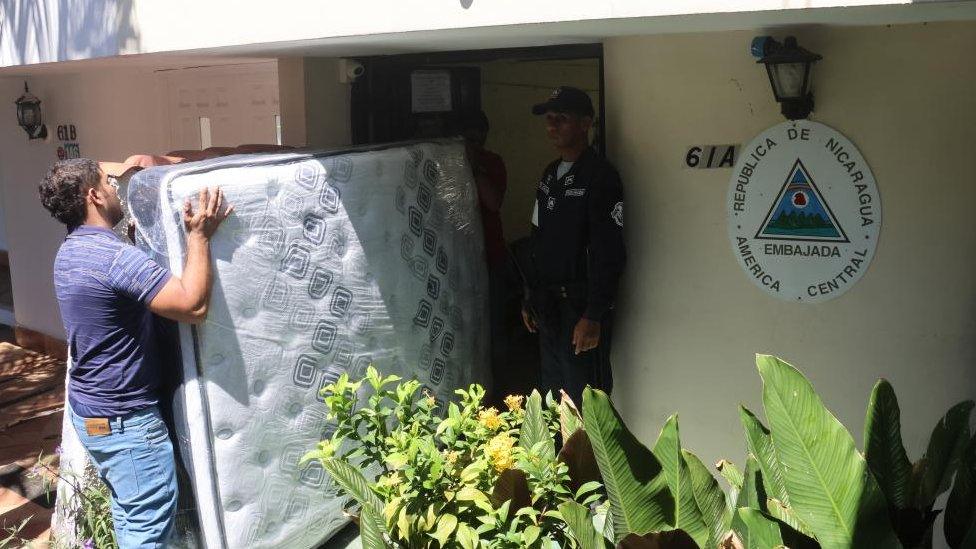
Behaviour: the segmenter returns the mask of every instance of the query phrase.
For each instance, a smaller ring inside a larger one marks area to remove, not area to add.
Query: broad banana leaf
[[[824,549],[859,547],[885,548],[901,546],[892,528],[888,515],[887,502],[848,431],[824,406],[811,384],[797,369],[780,359],[766,355],[757,355],[757,365],[763,380],[763,400],[775,451],[785,473],[784,480],[793,509],[814,534]]]
[[[639,536],[636,534],[631,534],[627,536],[616,545],[616,549],[698,549],[698,545],[694,541],[687,533],[681,530],[671,530],[669,531],[652,533]]]
[[[742,507],[737,510],[732,522],[732,528],[738,536],[744,549],[768,549],[783,545],[783,541],[779,526],[776,522],[757,509]]]
[[[668,529],[674,524],[674,499],[668,487],[667,478],[660,463],[651,451],[641,444],[627,428],[605,393],[588,387],[584,392],[583,416],[585,429],[592,446],[610,502],[615,541],[619,541],[631,533],[643,534]]]
[[[795,530],[809,537],[813,538],[814,534],[802,523],[796,515],[794,510],[774,498],[768,498],[766,504],[766,510],[770,516],[786,524]]]
[[[954,484],[947,503],[944,520],[944,530],[946,541],[952,549],[967,547],[976,547],[976,435],[969,444],[956,474]],[[971,545],[964,545],[968,534]]]
[[[361,507],[360,524],[360,536],[363,549],[386,549],[387,546],[384,538],[384,526],[382,517],[377,511],[372,510],[370,506],[365,505]]]
[[[544,443],[543,457],[555,457],[555,449],[542,410],[542,396],[538,391],[534,390],[527,399],[524,413],[524,417],[519,437],[519,446],[527,450],[532,449],[534,445],[540,442]]]
[[[893,389],[888,381],[881,379],[874,386],[867,409],[864,432],[864,456],[890,506],[899,509],[905,509],[911,506],[910,495],[912,466],[902,443],[899,405]]]
[[[742,473],[733,462],[723,459],[716,463],[715,467],[730,486],[730,490],[727,494],[727,499],[730,518],[734,514],[739,495],[742,489],[744,480]]]
[[[790,549],[820,549],[820,545],[812,538],[799,532],[786,523],[758,510],[750,508],[739,508],[732,524],[732,528],[739,536],[745,549],[752,547],[777,547],[784,546]]]
[[[355,467],[339,458],[329,458],[322,461],[323,468],[329,473],[335,482],[363,507],[369,507],[379,516],[384,508],[384,504],[372,490],[368,481]]]
[[[925,455],[919,463],[920,468],[913,487],[913,500],[916,507],[927,510],[931,508],[937,497],[949,489],[954,475],[969,440],[969,416],[975,404],[971,401],[964,401],[952,407],[934,428]]]
[[[755,415],[744,406],[740,406],[740,418],[747,436],[748,449],[757,460],[761,473],[762,487],[767,496],[766,502],[752,507],[761,509],[775,518],[784,522],[792,528],[809,536],[813,536],[812,532],[806,527],[789,504],[789,496],[786,490],[782,467],[775,453],[769,431]]]
[[[682,450],[682,454],[687,465],[689,474],[696,503],[709,532],[707,545],[699,544],[703,547],[715,548],[720,544],[724,536],[731,526],[731,512],[727,509],[725,496],[718,482],[698,457],[690,451]]]
[[[782,468],[775,454],[769,431],[753,413],[743,406],[740,406],[740,419],[746,434],[749,451],[757,459],[762,475],[763,483],[769,497],[775,498],[789,507],[789,497],[784,484]]]
[[[572,434],[583,427],[583,421],[578,409],[573,401],[565,391],[560,390],[560,399],[558,407],[560,418],[560,427],[562,439],[565,443]]]
[[[746,507],[766,511],[766,506],[767,494],[765,489],[759,464],[756,458],[750,454],[747,459],[742,488],[735,503],[735,509]]]
[[[585,506],[573,501],[567,501],[558,506],[559,511],[566,523],[571,534],[578,544],[579,549],[605,549],[607,544],[601,533],[596,530],[589,512]]]
[[[729,484],[731,489],[737,492],[741,490],[744,482],[743,474],[733,462],[723,459],[716,463],[715,467],[726,480]]]
[[[584,429],[579,429],[566,439],[557,457],[560,462],[567,465],[569,477],[569,485],[574,493],[583,485],[590,481],[602,482],[598,465],[589,439]]]
[[[673,415],[667,419],[652,451],[661,463],[667,478],[670,490],[675,499],[675,528],[683,530],[700,546],[704,546],[709,538],[709,531],[695,499],[690,473],[681,451],[680,437],[677,416]]]
[[[518,469],[507,469],[501,473],[496,481],[490,498],[495,508],[499,508],[505,501],[510,501],[510,508],[513,512],[525,507],[529,507],[532,505],[531,494],[526,474],[522,471]]]

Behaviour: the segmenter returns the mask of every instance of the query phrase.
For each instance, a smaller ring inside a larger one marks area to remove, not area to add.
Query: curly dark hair
[[[41,202],[54,218],[63,223],[71,230],[81,225],[85,219],[86,211],[85,193],[100,180],[101,174],[98,164],[93,160],[81,158],[59,161],[54,164],[42,180],[38,188]]]

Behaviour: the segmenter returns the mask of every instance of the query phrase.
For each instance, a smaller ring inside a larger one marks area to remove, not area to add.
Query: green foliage
[[[746,507],[741,507],[736,512],[732,522],[732,527],[741,540],[743,549],[767,549],[784,545],[779,526],[774,520],[757,509]]]
[[[551,422],[551,418],[547,417],[551,412],[543,410],[542,397],[538,391],[533,391],[526,402],[524,418],[519,434],[519,445],[526,450],[530,450],[538,444],[540,454],[551,459],[555,454],[554,444],[548,426]]]
[[[695,501],[708,532],[707,543],[698,543],[703,547],[717,547],[731,525],[731,513],[726,504],[725,496],[718,482],[696,455],[686,450],[682,450],[682,455],[686,464],[690,478]]]
[[[976,435],[970,441],[956,474],[954,486],[948,500],[945,512],[944,530],[946,541],[953,549],[965,547],[976,547]]]
[[[740,406],[740,417],[745,433],[750,454],[754,459],[759,471],[752,471],[751,483],[755,484],[756,473],[761,474],[762,494],[756,494],[757,501],[751,504],[794,528],[811,536],[813,535],[796,514],[790,503],[789,493],[786,488],[782,466],[775,452],[770,432],[754,414],[745,407]]]
[[[642,534],[665,530],[674,524],[675,508],[674,499],[668,487],[667,478],[659,461],[651,451],[641,444],[627,428],[605,393],[588,387],[584,392],[583,415],[585,429],[590,439],[607,491],[615,534],[615,541],[619,541],[631,533]]]
[[[586,507],[576,502],[568,501],[559,506],[559,510],[563,518],[566,522],[568,528],[579,545],[579,549],[605,549],[607,542],[601,533],[597,531]]]
[[[695,497],[689,468],[682,453],[678,427],[677,416],[671,416],[667,420],[653,449],[654,454],[660,462],[664,471],[668,486],[674,499],[674,527],[683,530],[701,546],[705,545],[709,538],[709,530],[705,523],[700,509]]]
[[[28,545],[30,541],[21,537],[21,534],[33,517],[26,518],[18,524],[12,525],[4,525],[0,530],[0,549],[8,549],[24,547]]]
[[[742,487],[738,494],[735,504],[736,509],[743,507],[764,510],[766,509],[766,495],[759,464],[755,457],[749,454],[747,458]]]
[[[946,539],[950,544],[961,543],[965,532],[959,532],[957,526],[950,527],[960,515],[973,508],[964,503],[968,479],[963,462],[964,451],[969,439],[969,417],[974,404],[970,401],[962,402],[951,408],[934,429],[924,457],[912,464],[905,451],[901,436],[900,408],[894,390],[886,380],[880,380],[875,386],[867,409],[864,435],[865,457],[887,500],[889,515],[902,545],[910,548],[932,546],[933,524],[939,512],[933,509],[935,499],[949,488],[954,474],[956,478],[955,504],[946,517]]]
[[[71,519],[74,525],[74,537],[82,547],[113,549],[118,547],[111,512],[111,496],[108,487],[99,477],[97,471],[91,463],[86,461],[84,468],[80,473],[59,470],[55,462],[58,456],[41,454],[28,474],[29,477],[42,479],[45,491],[50,491],[59,480],[71,486],[71,500],[61,503],[62,507],[71,514]],[[7,536],[0,540],[0,547],[34,547],[25,540],[18,540],[17,534],[29,521],[25,521],[15,529],[7,529]],[[54,540],[56,548],[65,544],[62,540]]]
[[[404,381],[395,376],[383,376],[370,367],[364,380],[352,381],[345,375],[322,390],[330,419],[337,424],[333,436],[303,458],[319,460],[341,489],[359,504],[359,520],[364,546],[368,549],[387,547],[432,548],[548,548],[553,541],[569,547],[572,542],[558,509],[561,504],[579,500],[583,506],[599,499],[599,484],[589,484],[574,492],[569,487],[567,465],[556,459],[553,435],[559,428],[558,403],[543,404],[542,396],[535,392],[526,402],[517,396],[506,399],[507,411],[481,406],[484,389],[476,385],[456,392],[458,400],[442,408],[432,396],[419,394],[420,384],[414,380]]]
[[[342,490],[357,502],[365,549],[407,548],[668,549],[731,547],[808,549],[928,547],[936,511],[930,508],[936,497],[952,487],[946,512],[945,536],[952,548],[976,548],[976,438],[969,438],[970,401],[954,406],[936,426],[924,457],[911,466],[901,442],[899,405],[890,384],[882,380],[875,387],[867,410],[863,457],[848,431],[826,408],[808,380],[792,366],[776,358],[760,355],[756,360],[762,380],[766,424],[745,407],[739,410],[748,450],[744,473],[728,460],[715,466],[730,487],[727,493],[699,458],[681,446],[677,416],[667,419],[652,451],[640,443],[625,424],[605,393],[587,387],[581,413],[565,395],[558,401],[535,392],[528,397],[508,396],[505,411],[481,407],[484,390],[476,385],[457,391],[458,399],[442,407],[432,397],[418,394],[420,383],[382,375],[370,368],[365,379],[353,382],[344,376],[322,391],[336,427],[334,436],[304,458],[320,460]]]
[[[973,401],[964,401],[951,408],[935,427],[931,436],[926,453],[917,465],[917,473],[912,487],[913,501],[918,508],[930,509],[937,497],[949,489],[954,474],[961,460],[964,451],[969,441],[969,418],[974,405]]]
[[[825,549],[870,546],[880,548],[900,546],[889,521],[886,502],[864,459],[855,447],[853,439],[847,430],[824,406],[808,380],[792,366],[774,357],[759,354],[756,364],[763,379],[763,403],[770,426],[775,454],[787,473],[784,478],[790,502],[800,518],[811,530]]]
[[[750,454],[755,457],[759,470],[762,474],[764,485],[768,491],[767,496],[777,499],[785,505],[789,505],[789,496],[783,479],[784,475],[779,461],[776,456],[769,430],[765,427],[753,413],[744,407],[740,405],[740,419],[746,435],[747,444]]]
[[[877,382],[870,397],[866,417],[864,433],[864,450],[865,458],[886,498],[890,505],[898,509],[907,509],[910,505],[910,494],[912,465],[905,451],[901,436],[900,409],[893,389],[889,382],[882,379]]]

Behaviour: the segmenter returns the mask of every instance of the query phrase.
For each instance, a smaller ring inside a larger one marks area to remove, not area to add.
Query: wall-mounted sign
[[[880,231],[882,216],[880,196],[871,170],[853,143],[828,126],[805,120],[783,122],[763,132],[742,150],[733,171],[728,194],[728,231],[734,254],[749,278],[759,287],[771,295],[795,302],[821,302],[839,296],[852,287],[865,273],[873,257]]]
[[[57,156],[59,160],[72,159],[81,157],[80,152],[80,148],[78,143],[64,143],[57,148]]]
[[[451,77],[450,71],[444,70],[419,70],[411,72],[411,105],[413,113],[445,112],[452,110]]]
[[[77,141],[77,133],[75,125],[71,124],[66,125],[57,125],[57,137],[59,141]]]
[[[739,145],[695,145],[687,148],[684,158],[684,167],[691,168],[703,169],[712,168],[732,168],[738,158]]]

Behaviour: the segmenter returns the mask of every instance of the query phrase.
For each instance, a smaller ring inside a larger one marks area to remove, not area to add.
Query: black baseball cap
[[[547,112],[567,113],[571,113],[588,116],[594,116],[594,111],[592,102],[587,93],[580,89],[568,86],[560,86],[553,91],[547,101],[533,106],[532,111],[533,115],[541,115]]]

